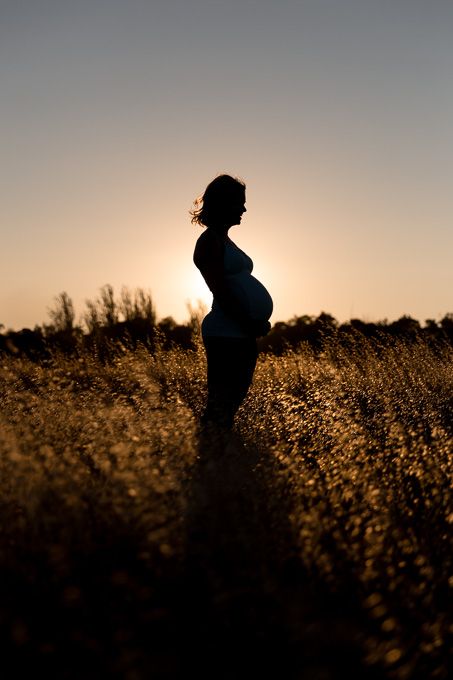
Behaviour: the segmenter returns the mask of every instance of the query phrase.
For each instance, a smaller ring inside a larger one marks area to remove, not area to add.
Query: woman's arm
[[[225,274],[224,265],[224,245],[218,234],[213,230],[207,229],[197,242],[194,254],[194,262],[200,271],[210,290],[223,311],[231,318],[238,322],[245,332],[253,336],[258,337],[267,333],[269,329],[269,324],[251,319],[244,303],[233,294],[228,285]]]

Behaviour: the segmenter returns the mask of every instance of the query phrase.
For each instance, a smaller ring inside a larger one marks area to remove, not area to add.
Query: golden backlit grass
[[[155,678],[183,677],[184,669],[196,667],[200,677],[243,677],[239,668],[218,657],[215,671],[200,662],[228,642],[230,655],[249,637],[250,667],[258,670],[260,657],[283,669],[281,677],[340,677],[348,667],[390,678],[445,677],[453,633],[451,614],[452,590],[453,353],[450,347],[395,341],[383,343],[358,340],[347,349],[331,340],[318,355],[303,347],[282,357],[260,356],[252,392],[237,417],[237,432],[232,436],[199,435],[196,422],[205,398],[205,362],[201,346],[195,351],[126,352],[105,366],[91,358],[73,359],[58,357],[41,365],[20,358],[0,360],[1,412],[0,416],[2,621],[5,656],[17,670],[40,666],[52,677],[94,677]],[[287,659],[276,660],[268,650],[276,643]]]

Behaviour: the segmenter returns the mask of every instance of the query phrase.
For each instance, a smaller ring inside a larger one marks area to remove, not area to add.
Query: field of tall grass
[[[272,677],[317,680],[344,678],[448,678],[453,638],[452,598],[453,586],[453,348],[399,340],[369,341],[359,337],[347,347],[330,340],[319,353],[303,346],[282,356],[260,355],[253,388],[238,415],[234,434],[200,432],[196,423],[205,399],[205,361],[201,346],[194,350],[123,351],[106,364],[89,355],[76,358],[55,357],[40,364],[17,358],[0,358],[0,495],[1,511],[0,564],[2,675],[6,680],[44,674],[48,678],[122,678],[129,680],[193,677],[222,679]]]

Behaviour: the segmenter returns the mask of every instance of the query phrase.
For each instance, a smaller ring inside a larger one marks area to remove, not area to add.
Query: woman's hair
[[[192,223],[208,227],[218,222],[233,200],[237,200],[238,196],[242,197],[245,191],[245,183],[241,180],[228,175],[224,174],[217,177],[208,184],[202,196],[198,197],[194,202],[194,208],[190,212]]]

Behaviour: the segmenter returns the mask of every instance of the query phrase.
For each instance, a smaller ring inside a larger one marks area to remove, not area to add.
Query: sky
[[[421,321],[453,312],[453,125],[453,2],[447,0],[133,0],[0,0],[0,237],[0,324],[15,329],[46,323],[55,297],[65,290],[74,301],[78,319],[88,299],[96,298],[102,285],[150,290],[160,319],[170,315],[181,322],[188,319],[188,304],[210,304],[211,297],[191,258],[200,228],[191,224],[188,211],[211,179],[223,171],[242,178],[247,184],[247,214],[229,236],[254,259],[254,274],[269,289],[274,300],[273,322],[325,311],[339,319],[394,320],[407,313]]]

